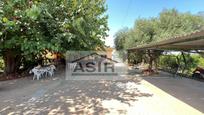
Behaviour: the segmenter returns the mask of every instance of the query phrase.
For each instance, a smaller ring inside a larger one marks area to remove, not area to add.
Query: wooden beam
[[[203,45],[198,45],[196,44],[192,45],[194,44],[187,46],[187,45],[191,43],[189,42],[194,42],[200,40],[204,40],[204,30],[200,30],[202,31],[199,31],[185,35],[176,37],[162,41],[148,44],[139,46],[138,47],[134,47],[127,50],[132,51],[133,51],[141,49],[152,49],[152,48],[156,49],[160,49],[162,48],[167,49],[169,48],[178,50],[179,49],[184,49],[188,48],[188,50],[195,49],[204,49]],[[180,45],[176,45],[178,46],[174,45],[179,43],[186,44],[187,44],[186,46]],[[170,47],[171,46],[173,47]]]

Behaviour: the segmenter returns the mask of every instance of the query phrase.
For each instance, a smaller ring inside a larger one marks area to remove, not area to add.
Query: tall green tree
[[[113,36],[115,37],[114,41],[115,47],[117,50],[121,50],[125,48],[124,44],[125,40],[127,37],[128,33],[126,32],[128,32],[128,28],[124,28],[120,30]]]
[[[126,38],[122,38],[126,40],[123,42],[121,42],[120,46],[124,46],[124,49],[135,47],[142,45],[167,39],[171,38],[175,36],[193,32],[204,28],[204,21],[203,17],[197,15],[193,15],[189,13],[181,13],[179,12],[175,9],[168,9],[170,10],[165,9],[160,13],[158,17],[151,18],[147,19],[139,19],[135,21],[135,23],[134,27],[128,30],[125,34]],[[147,52],[142,52],[144,53],[139,52],[135,52],[134,55],[141,55],[139,56],[130,56],[132,57],[136,60],[142,60],[140,59],[136,59],[138,58],[142,58],[149,61],[147,61],[151,68],[151,66],[154,60],[155,65],[157,63],[156,61],[159,56],[161,53],[161,51],[152,51],[148,50]],[[116,34],[115,41],[116,41],[125,35]]]
[[[9,74],[16,72],[25,60],[33,60],[41,58],[45,50],[53,51],[58,52],[64,52],[67,50],[85,50],[94,49],[97,47],[102,47],[104,44],[103,40],[107,35],[108,28],[107,23],[107,16],[103,13],[106,11],[105,2],[104,0],[1,0],[0,3],[0,54],[3,56],[5,64],[5,73]]]
[[[165,39],[168,39],[178,35],[184,35],[184,34],[193,32],[197,30],[203,29],[204,24],[204,20],[201,16],[195,15],[193,15],[187,12],[188,13],[179,13],[176,9],[172,9],[170,10],[163,10],[160,14],[158,18],[157,28],[157,33],[155,37],[157,41]]]

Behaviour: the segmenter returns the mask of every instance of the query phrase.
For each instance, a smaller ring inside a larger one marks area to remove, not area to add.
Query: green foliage
[[[162,68],[168,69],[172,69],[175,68],[175,65],[178,64],[177,59],[175,55],[163,55],[159,57],[159,66]]]
[[[33,20],[35,20],[40,16],[41,10],[40,8],[35,5],[32,5],[32,7],[26,10],[26,13],[27,17],[28,17]]]
[[[193,15],[189,13],[181,13],[174,9],[169,9],[171,10],[164,10],[160,13],[158,17],[151,18],[147,19],[137,19],[133,28],[127,29],[126,30],[121,32],[121,29],[115,36],[115,43],[116,49],[126,49],[135,47],[153,42],[161,41],[162,40],[172,38],[175,36],[182,35],[184,34],[193,32],[197,30],[203,29],[204,25],[204,21],[203,17],[195,15]],[[138,53],[132,54],[128,57],[132,62],[136,62],[136,60],[143,60],[143,58],[145,58],[144,60],[148,60],[154,56],[154,60],[159,57],[162,53],[161,51],[157,52],[158,51],[152,51],[152,56],[146,56],[147,53]],[[164,57],[160,58],[165,62],[159,63],[163,66],[167,66],[171,68],[175,66],[176,60],[175,62],[175,57],[167,58],[162,58]],[[187,56],[189,62],[194,61],[191,57]],[[196,65],[191,64],[187,69],[192,68]],[[182,66],[184,65],[182,61]]]
[[[203,68],[204,68],[204,58],[202,56],[194,54],[195,55],[192,55],[190,56],[198,62],[197,66],[199,66]]]
[[[133,28],[127,29],[123,29],[127,31],[123,32],[120,29],[118,32],[115,36],[115,41],[124,41],[119,45],[124,47],[124,49],[130,48],[145,44],[149,44],[148,43],[162,40],[171,38],[175,36],[181,35],[192,32],[198,30],[203,29],[204,25],[204,20],[202,17],[188,13],[180,13],[176,10],[175,9],[172,9],[168,10],[164,10],[160,13],[158,17],[146,19],[137,19]],[[116,47],[116,49],[118,45],[117,42],[115,42]],[[119,40],[122,39],[123,37],[123,40]]]
[[[115,34],[115,38],[114,41],[115,47],[117,50],[121,50],[125,48],[124,44],[125,40],[126,36],[127,38],[128,32],[127,34],[128,28],[124,28],[120,30]]]
[[[0,58],[0,70],[4,70],[5,64],[4,66],[4,62],[1,56]]]
[[[144,59],[145,59],[145,56],[144,55],[140,55],[144,53],[144,51],[139,51],[137,52],[133,52],[129,53],[128,57],[129,63],[133,64],[137,64],[142,62],[143,60]],[[145,61],[146,60],[144,60],[144,61]]]
[[[191,54],[184,54],[186,61],[186,66],[184,62],[185,62],[184,59],[180,62],[181,67],[183,67],[183,69],[186,69],[188,74],[194,70],[195,70],[195,69],[198,65],[198,61],[195,57],[194,59]],[[181,54],[180,57],[182,57]]]
[[[189,13],[180,13],[176,10],[174,9],[170,9],[172,10],[165,10],[161,12],[159,18],[158,16],[159,22],[157,24],[157,29],[158,27],[157,33],[155,37],[156,40],[161,40],[171,38],[178,35],[182,35],[188,33],[194,32],[195,30],[199,30],[203,28],[204,24],[204,19],[202,17],[195,15],[193,15]]]
[[[192,54],[184,54],[186,61],[186,65],[185,65],[182,55],[176,55],[178,56],[171,54],[173,55],[164,55],[160,56],[159,61],[159,66],[164,69],[172,70],[176,69],[176,65],[178,64],[179,65],[180,73],[183,69],[184,70],[183,72],[187,74],[192,74],[192,73],[196,68],[197,67],[199,66],[204,67],[204,62],[203,64],[204,59],[204,57],[203,59],[200,55]],[[179,58],[179,62],[178,60]]]
[[[101,40],[105,38],[107,35],[106,33],[108,29],[107,24],[107,16],[103,14],[106,10],[103,0],[96,1],[88,0],[85,1],[81,0],[47,0],[39,1],[35,0],[30,2],[26,0],[3,0],[1,4],[0,9],[2,12],[0,15],[0,19],[2,20],[0,24],[1,28],[0,30],[1,34],[1,49],[10,49],[18,47],[25,55],[33,53],[38,54],[46,49],[53,51],[63,51],[69,49],[93,49],[104,44]]]
[[[107,23],[107,19],[108,17],[104,14],[106,10],[105,4],[105,0],[99,0],[95,1],[91,0],[1,0],[0,3],[0,54],[4,54],[11,50],[16,54],[22,55],[25,59],[30,60],[34,58],[40,58],[43,54],[45,50],[64,53],[67,50],[92,50],[98,47],[103,47],[104,45],[103,38],[104,40],[107,35],[108,28]]]

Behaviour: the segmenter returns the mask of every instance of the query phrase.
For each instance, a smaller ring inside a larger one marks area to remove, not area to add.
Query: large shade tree
[[[59,52],[64,52],[67,50],[87,50],[94,49],[97,47],[102,47],[104,44],[103,40],[107,35],[106,33],[108,29],[107,24],[107,16],[103,13],[106,11],[105,2],[104,0],[1,0],[0,3],[0,55],[2,55],[5,63],[5,73],[9,74],[17,71],[24,61],[30,60],[34,60],[42,57],[42,55],[45,50]]]

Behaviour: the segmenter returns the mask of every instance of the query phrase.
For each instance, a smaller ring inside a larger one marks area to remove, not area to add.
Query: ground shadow
[[[151,76],[142,77],[142,79],[143,79],[162,90],[178,99],[196,109],[204,113],[204,83],[194,80],[186,78],[177,77],[173,77],[173,75],[169,73],[163,72],[161,70],[160,74]]]
[[[20,103],[12,103],[4,108],[3,107],[0,111],[3,114],[9,114],[7,113],[14,114],[48,114],[52,115],[57,114],[102,114],[109,113],[110,107],[108,110],[107,106],[118,106],[117,110],[116,110],[118,114],[125,114],[127,111],[123,107],[124,106],[131,106],[133,102],[137,101],[139,97],[149,97],[153,95],[151,94],[142,92],[135,86],[140,85],[140,81],[137,79],[126,79],[128,80],[116,81],[107,81],[103,80],[97,81],[63,81],[65,80],[58,81],[59,83],[55,88],[47,90],[42,96],[38,97],[34,97],[26,100]],[[120,105],[123,105],[122,108]]]

